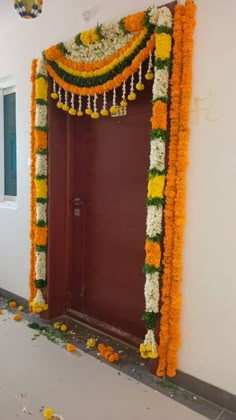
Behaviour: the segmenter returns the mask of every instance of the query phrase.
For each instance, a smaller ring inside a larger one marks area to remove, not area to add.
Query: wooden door
[[[60,202],[64,200],[65,216],[66,221],[63,230],[66,234],[66,247],[65,258],[67,262],[64,275],[67,276],[66,306],[70,313],[89,323],[114,335],[122,337],[134,336],[142,339],[145,331],[141,317],[144,310],[144,287],[145,277],[142,271],[145,255],[144,251],[145,237],[147,180],[149,157],[149,141],[151,106],[151,82],[143,92],[139,93],[136,101],[129,104],[126,117],[109,117],[93,120],[89,117],[72,117],[55,108],[55,104],[51,103],[50,122],[54,127],[50,134],[51,141],[63,144],[60,162],[64,159],[67,163],[62,165],[67,175]],[[51,172],[57,173],[62,170],[51,155]],[[51,181],[52,192],[56,190]],[[63,274],[57,270],[62,281]],[[57,222],[53,221],[55,231]],[[63,250],[57,256],[62,257]],[[49,204],[53,210],[53,202]],[[56,213],[51,210],[52,217]]]

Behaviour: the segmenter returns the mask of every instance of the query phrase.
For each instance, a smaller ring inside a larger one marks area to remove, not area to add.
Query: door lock
[[[83,202],[79,197],[75,197],[73,200],[73,203],[75,207],[79,207],[84,204],[83,203]]]

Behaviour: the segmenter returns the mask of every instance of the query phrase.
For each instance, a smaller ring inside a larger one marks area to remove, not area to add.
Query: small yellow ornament
[[[100,114],[103,116],[108,116],[109,114],[108,110],[104,108],[102,110],[101,108]]]
[[[53,325],[53,326],[55,330],[59,330],[61,328],[61,324],[59,322],[55,322]]]
[[[58,99],[58,94],[56,92],[52,92],[51,94],[51,98],[54,99]]]
[[[96,339],[91,338],[87,340],[86,347],[90,349],[92,349],[96,347]]]
[[[154,353],[150,352],[149,355],[149,356],[151,359],[155,359],[158,358],[158,353]]]
[[[100,116],[101,115],[97,112],[93,112],[91,115],[91,118],[94,119],[98,119]]]
[[[63,103],[59,101],[58,103],[57,101],[57,107],[58,109],[62,109],[63,105]]]
[[[69,112],[69,106],[65,104],[63,104],[62,109],[62,110],[67,112],[68,110]]]
[[[92,109],[88,108],[85,109],[85,114],[87,115],[91,115],[93,113]]]
[[[122,100],[120,103],[120,106],[123,107],[127,107],[128,104],[126,100]]]
[[[77,114],[77,116],[81,117],[81,115],[82,117],[84,113],[83,112],[83,111],[78,111]]]
[[[69,110],[69,114],[73,116],[77,115],[76,114],[76,110],[74,108],[70,108]]]
[[[47,420],[51,420],[53,417],[53,409],[51,408],[45,408],[43,412],[44,419]]]
[[[62,332],[66,332],[68,328],[66,324],[62,324],[60,327],[60,329]]]
[[[110,113],[112,114],[116,114],[118,111],[118,107],[113,105],[113,106],[110,107]]]
[[[19,306],[18,309],[20,311],[24,311],[24,307],[23,306]]]
[[[136,84],[136,88],[139,92],[140,91],[144,90],[144,84],[140,82]]]
[[[134,92],[130,93],[128,96],[128,100],[130,101],[134,101],[136,98],[136,93]]]
[[[147,72],[145,75],[145,79],[148,80],[152,80],[154,76],[155,75],[151,72]]]

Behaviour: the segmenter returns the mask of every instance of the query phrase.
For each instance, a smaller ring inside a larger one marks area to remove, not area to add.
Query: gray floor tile
[[[236,420],[236,414],[232,413],[228,411],[224,410],[224,411],[221,416],[216,420]]]

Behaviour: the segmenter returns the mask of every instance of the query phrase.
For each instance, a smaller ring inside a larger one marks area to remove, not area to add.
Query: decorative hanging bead
[[[91,115],[92,120],[93,119],[97,119],[101,116],[100,115],[97,111],[97,94],[94,95],[93,106],[94,109]]]
[[[123,107],[127,107],[128,103],[127,105],[126,94],[126,83],[124,80],[122,87],[122,99],[120,103],[120,106]]]
[[[144,84],[142,82],[142,63],[140,63],[139,70],[138,79],[138,83],[136,84],[136,88],[139,92],[140,91],[144,90]]]
[[[58,99],[58,95],[56,91],[56,83],[54,79],[53,80],[53,92],[51,94],[51,98],[54,99]]]
[[[78,100],[78,107],[77,116],[81,117],[82,115],[83,117],[82,104],[82,97],[83,96],[79,95]]]
[[[130,94],[128,96],[128,100],[131,101],[135,100],[136,98],[136,93],[134,91],[134,75],[133,73],[131,77],[130,88]]]
[[[107,109],[107,105],[106,92],[104,92],[103,97],[103,107],[100,112],[102,116],[108,116],[109,114],[108,110]]]
[[[69,110],[69,114],[73,116],[77,115],[76,114],[76,111],[74,105],[74,93],[72,93],[71,96],[71,108]]]
[[[91,108],[91,99],[90,95],[87,95],[87,108],[85,110],[86,115],[91,115],[93,112]]]
[[[148,69],[146,74],[145,75],[145,79],[148,80],[152,80],[154,76],[153,72],[152,71],[153,66],[152,51],[151,51],[149,55]]]
[[[62,87],[59,87],[58,92],[58,99],[59,99],[57,103],[57,108],[62,109],[63,105],[62,99],[61,88]]]
[[[69,92],[65,91],[65,102],[62,107],[62,110],[65,111],[69,111],[68,100],[68,93]]]
[[[116,101],[116,88],[114,88],[113,91],[113,103],[111,107],[110,108],[110,113],[112,114],[116,114],[118,111],[118,109]]]

